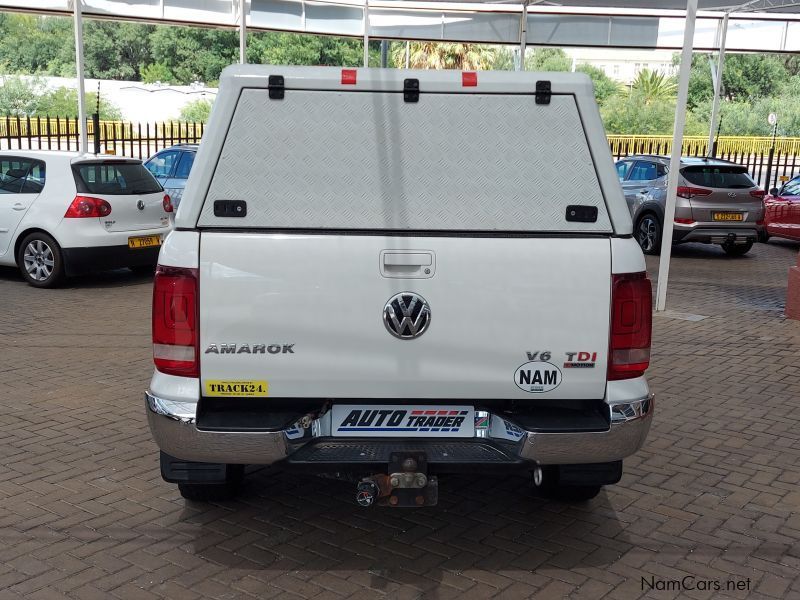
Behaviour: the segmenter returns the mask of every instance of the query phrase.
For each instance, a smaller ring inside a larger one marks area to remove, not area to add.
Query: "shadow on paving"
[[[546,562],[550,568],[606,567],[632,548],[605,491],[589,503],[570,505],[541,499],[533,495],[528,477],[471,477],[460,475],[441,475],[439,505],[424,509],[360,508],[355,503],[355,483],[269,468],[249,474],[238,500],[212,505],[187,501],[180,522],[197,526],[191,544],[194,554],[228,567],[284,573],[288,570],[317,571],[350,571],[370,574],[369,586],[380,590],[391,581],[419,588],[423,574],[430,584],[453,583],[453,578],[477,569],[486,572],[535,571]]]

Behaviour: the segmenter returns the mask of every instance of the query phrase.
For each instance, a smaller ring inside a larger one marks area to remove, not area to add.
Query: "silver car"
[[[146,161],[144,165],[162,185],[169,196],[175,209],[178,207],[198,149],[199,144],[178,144],[165,149],[155,154]]]
[[[694,242],[720,244],[728,255],[743,256],[763,234],[764,204],[764,190],[760,189],[750,176],[745,167],[721,159],[682,157],[674,224],[673,243]],[[664,218],[669,157],[650,155],[636,155],[617,161],[616,167],[634,223],[634,235],[646,254],[657,254],[660,249]]]

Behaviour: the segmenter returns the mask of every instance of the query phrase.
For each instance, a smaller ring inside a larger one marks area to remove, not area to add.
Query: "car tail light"
[[[63,217],[68,218],[90,218],[105,217],[111,214],[112,209],[110,204],[105,200],[87,196],[76,195]]]
[[[766,190],[762,190],[758,189],[760,190],[752,190],[749,192],[750,196],[755,197],[753,198],[763,199],[766,194]]]
[[[169,195],[165,194],[163,198],[163,207],[164,211],[168,213],[172,213],[174,209]]]
[[[615,380],[634,378],[643,375],[649,365],[650,355],[652,320],[652,286],[645,272],[631,274],[613,275],[612,284],[612,303],[608,379]]]
[[[152,314],[152,332],[154,363],[157,370],[166,374],[187,377],[199,377],[199,275],[197,269],[172,267],[159,265],[156,270],[154,284]]]
[[[674,217],[674,222],[680,224],[686,224],[691,225],[689,224],[693,224],[696,222],[691,218],[680,218],[676,217],[675,219]]]
[[[678,186],[677,191],[677,196],[684,198],[691,198],[697,196],[707,196],[712,194],[712,190],[704,188],[700,188],[685,186]]]

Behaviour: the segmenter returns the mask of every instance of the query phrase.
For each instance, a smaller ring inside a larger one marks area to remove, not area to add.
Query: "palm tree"
[[[656,101],[665,100],[675,100],[677,92],[677,85],[674,77],[670,77],[659,72],[644,69],[640,71],[636,78],[632,83],[631,92],[640,95],[644,100],[645,105],[649,105]]]
[[[410,54],[409,67],[415,69],[439,69],[480,70],[490,68],[495,58],[496,50],[489,46],[478,44],[446,43],[434,42],[411,42],[410,47]],[[401,68],[405,67],[406,61],[406,44],[393,44],[392,59],[396,67]]]

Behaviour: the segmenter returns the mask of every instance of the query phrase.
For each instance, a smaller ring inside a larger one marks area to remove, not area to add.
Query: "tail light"
[[[678,186],[677,191],[677,195],[680,197],[689,199],[690,198],[698,196],[707,196],[712,194],[712,190],[704,188],[700,188],[685,186]]]
[[[680,218],[676,217],[675,219],[674,217],[674,222],[680,224],[685,224],[690,225],[695,223],[695,221],[691,218]]]
[[[112,209],[110,204],[105,200],[87,196],[76,195],[63,217],[68,218],[89,218],[106,217],[111,213]]]
[[[197,269],[172,267],[158,265],[154,281],[152,316],[152,333],[154,362],[157,370],[166,374],[187,377],[199,377],[199,277]]]
[[[612,303],[608,379],[615,380],[634,378],[643,375],[649,365],[650,355],[652,320],[652,290],[651,283],[644,272],[629,274],[613,275],[612,284]]]
[[[759,190],[752,190],[749,192],[750,196],[755,198],[762,199],[765,197],[767,191],[758,189]]]
[[[172,213],[174,209],[169,195],[165,194],[163,198],[163,203],[162,201],[164,211],[168,213]]]

